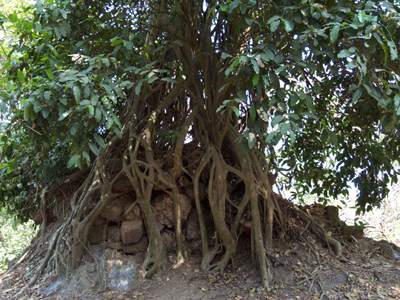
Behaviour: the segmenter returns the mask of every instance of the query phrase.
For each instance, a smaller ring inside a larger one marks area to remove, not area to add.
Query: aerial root
[[[143,277],[146,278],[150,278],[156,273],[161,270],[164,265],[166,256],[164,251],[160,251],[162,252],[151,255],[153,254],[148,254],[145,259],[142,266],[143,273]]]

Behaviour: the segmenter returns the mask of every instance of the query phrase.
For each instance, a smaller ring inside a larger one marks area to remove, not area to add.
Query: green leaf
[[[140,79],[136,85],[135,90],[135,94],[136,96],[140,95],[141,89],[143,83],[142,79],[141,81]]]
[[[362,89],[358,88],[359,89],[356,89],[352,96],[352,103],[354,103],[359,102],[357,101],[361,98],[362,94]]]
[[[103,64],[107,67],[110,67],[110,60],[107,58],[102,58],[101,60]]]
[[[282,137],[281,133],[276,131],[273,132],[269,133],[268,133],[266,137],[266,142],[267,144],[274,145],[278,144],[278,143]]]
[[[330,35],[330,41],[333,45],[337,40],[339,35],[340,29],[340,24],[336,24],[331,30]]]
[[[55,80],[55,77],[51,69],[47,69],[45,70],[47,77],[51,80]]]
[[[331,143],[332,144],[336,147],[338,144],[338,138],[336,134],[332,132],[330,132],[329,137],[329,139]]]
[[[86,99],[85,99],[81,101],[80,104],[82,106],[84,106],[92,104],[92,102]]]
[[[222,52],[221,54],[221,58],[224,59],[226,59],[231,57],[233,56],[225,52]]]
[[[77,154],[76,154],[72,156],[69,160],[67,164],[67,167],[70,168],[79,167],[81,164],[80,159],[81,161],[81,156]]]
[[[50,44],[47,44],[47,46],[55,57],[59,56],[59,54],[54,46]]]
[[[281,115],[276,115],[272,118],[271,125],[274,126],[278,124],[282,122],[281,121],[285,118]]]
[[[99,155],[100,151],[98,147],[96,147],[98,146],[92,143],[89,143],[89,147],[92,152],[97,156]]]
[[[36,101],[34,101],[33,104],[33,109],[35,113],[37,113],[42,110],[42,106],[41,103],[40,103]]]
[[[232,106],[232,111],[235,113],[236,117],[240,117],[240,111],[238,107],[234,106]]]
[[[261,59],[265,61],[265,62],[274,61],[275,57],[275,55],[271,50],[267,49],[266,48],[265,52],[261,53],[260,55]]]
[[[73,88],[73,94],[76,102],[79,103],[81,96],[80,88],[78,86],[74,85]]]
[[[77,124],[73,124],[70,128],[69,130],[71,134],[71,135],[75,136],[75,134],[76,134],[78,130],[78,126]]]
[[[400,116],[400,93],[397,93],[394,97],[394,104],[395,110],[397,115]]]
[[[230,3],[229,8],[229,13],[231,13],[239,6],[240,2],[240,0],[234,0]]]
[[[90,98],[91,100],[91,104],[95,106],[96,105],[97,105],[99,98],[100,97],[96,94],[92,94]]]
[[[240,63],[240,60],[237,58],[232,61],[232,62],[225,71],[225,73],[224,71],[225,76],[229,76],[231,74],[236,70]]]
[[[49,115],[49,111],[47,109],[43,109],[42,111],[41,109],[41,113],[43,117],[43,118],[47,119]]]
[[[376,89],[375,87],[367,85],[368,84],[363,84],[363,86],[369,95],[379,102],[380,103],[383,100],[380,93]]]
[[[294,23],[290,20],[286,19],[283,19],[284,25],[284,27],[286,31],[286,32],[290,33],[289,32],[293,31],[294,27]]]
[[[391,114],[383,117],[382,122],[383,130],[388,133],[392,131],[396,126],[396,121],[397,121],[393,114]]]
[[[90,96],[91,90],[90,86],[89,85],[85,85],[83,91],[83,96],[84,98],[88,98]]]
[[[43,95],[44,99],[48,101],[50,100],[51,92],[49,91],[45,91]]]
[[[59,121],[61,121],[68,117],[71,112],[69,109],[68,111],[61,113],[60,114],[58,120]]]
[[[260,81],[260,76],[259,74],[255,74],[252,78],[252,83],[253,87],[257,87]]]
[[[249,114],[250,120],[251,122],[255,122],[256,120],[256,118],[257,114],[255,106],[251,106],[249,110]]]
[[[100,147],[100,148],[104,148],[103,149],[107,146],[106,145],[103,138],[99,135],[98,134],[94,134],[94,138],[96,142]]]
[[[64,97],[59,97],[59,99],[58,99],[60,103],[61,103],[66,106],[68,104],[68,100]]]
[[[255,59],[253,59],[255,58],[251,59],[251,63],[253,67],[254,72],[257,74],[261,73],[260,72],[260,67]]]
[[[93,117],[95,113],[95,109],[93,105],[87,105],[88,110],[91,117],[92,116]]]
[[[337,56],[339,58],[346,58],[352,55],[353,53],[347,49],[344,49],[340,51]]]
[[[95,118],[97,122],[100,122],[102,118],[102,112],[101,108],[97,107],[95,110]]]
[[[224,104],[220,105],[218,108],[217,106],[216,112],[218,113],[222,112],[226,109],[226,105]]]
[[[82,157],[85,159],[87,164],[89,165],[91,160],[89,154],[85,151],[82,152]]]
[[[384,53],[384,64],[386,65],[388,60],[389,52],[388,46],[383,41],[379,34],[376,32],[374,32],[373,35],[376,41],[380,44],[382,49]]]
[[[33,119],[33,107],[32,103],[28,103],[24,109],[24,119],[25,121],[29,121]]]
[[[256,143],[257,142],[256,137],[254,133],[250,132],[248,135],[247,139],[248,143],[248,147],[251,149],[253,149],[255,147]]]
[[[290,124],[287,122],[283,123],[280,123],[279,128],[280,131],[282,135],[285,135],[290,129]]]
[[[270,30],[271,32],[275,32],[278,29],[280,22],[281,21],[279,16],[274,16],[270,18],[267,22],[268,26],[269,24]]]
[[[113,47],[123,44],[124,40],[121,38],[117,36],[115,37],[110,40],[111,42],[111,44]]]
[[[18,81],[21,83],[23,83],[25,79],[25,76],[23,71],[22,70],[18,70],[17,73]]]
[[[221,4],[219,7],[219,10],[222,12],[227,13],[229,11],[229,7],[226,3],[225,5]]]
[[[389,46],[391,60],[394,61],[398,59],[398,51],[396,46],[394,42],[393,41],[389,41],[387,42],[388,48]]]
[[[112,130],[115,135],[119,138],[121,139],[122,137],[122,133],[120,129],[114,126],[113,128],[112,126]]]

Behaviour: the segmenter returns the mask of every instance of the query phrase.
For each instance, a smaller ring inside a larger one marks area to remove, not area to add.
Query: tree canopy
[[[360,211],[378,206],[387,193],[389,184],[398,178],[400,111],[400,68],[398,51],[400,38],[400,1],[389,1],[245,0],[163,1],[141,0],[130,1],[116,0],[76,1],[46,0],[30,5],[22,13],[3,14],[0,19],[3,27],[14,32],[15,38],[7,41],[2,56],[0,158],[0,204],[26,217],[39,205],[37,191],[57,182],[76,169],[93,168],[115,156],[123,160],[123,169],[135,187],[136,197],[144,198],[157,185],[179,198],[176,180],[184,174],[192,178],[196,190],[195,178],[208,177],[208,198],[217,231],[229,259],[234,242],[225,223],[232,224],[231,233],[238,225],[225,217],[225,199],[232,198],[236,180],[245,184],[244,201],[239,203],[238,216],[250,206],[253,218],[258,218],[257,197],[268,199],[273,181],[271,174],[279,174],[295,197],[316,193],[321,201],[347,194],[353,185],[359,190],[357,202]],[[199,159],[185,158],[185,145],[191,145],[202,154]],[[255,245],[259,258],[264,247]],[[100,176],[103,183],[112,181],[105,176]],[[276,211],[278,204],[267,204]],[[268,228],[259,233],[268,236]],[[140,204],[145,216],[146,205]],[[147,231],[152,231],[150,224],[146,223]]]

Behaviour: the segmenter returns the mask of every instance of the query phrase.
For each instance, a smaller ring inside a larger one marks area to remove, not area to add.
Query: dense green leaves
[[[337,40],[339,36],[340,28],[340,24],[335,24],[332,28],[330,32],[330,40],[333,45]]]
[[[168,22],[163,22],[163,14],[158,15],[159,1],[39,1],[25,12],[5,15],[2,19],[17,37],[7,41],[7,55],[2,57],[2,70],[0,110],[3,114],[0,172],[0,202],[6,202],[13,198],[16,210],[24,206],[22,199],[39,186],[57,179],[72,169],[90,166],[112,138],[122,136],[123,118],[127,103],[138,97],[144,99],[158,87],[167,84],[170,89],[179,80],[190,86],[197,83],[203,90],[187,92],[187,102],[202,101],[206,116],[216,111],[237,129],[248,148],[268,156],[273,167],[287,177],[287,186],[298,194],[317,193],[323,200],[347,193],[352,184],[360,190],[358,205],[363,209],[377,205],[387,191],[387,185],[398,176],[395,166],[400,154],[399,136],[400,120],[400,66],[399,62],[400,18],[399,3],[391,1],[282,1],[278,2],[239,0],[192,2],[191,27],[173,23],[174,15],[182,13],[179,1],[165,1]],[[164,128],[159,124],[162,138],[176,137],[176,128]],[[206,81],[216,82],[216,91],[212,92],[204,88]],[[215,74],[199,67],[207,60]],[[170,105],[162,112],[167,116],[169,108],[176,113],[177,107]],[[175,30],[167,24],[171,24],[184,31]],[[178,54],[191,53],[189,58]],[[185,74],[188,68],[195,71]],[[160,97],[160,103],[168,97]]]
[[[399,16],[400,6],[386,1],[375,2],[369,1],[337,1],[325,6],[312,1],[290,1],[269,9],[266,14],[254,14],[252,24],[257,24],[254,29],[271,33],[261,37],[249,52],[230,58],[230,63],[225,72],[228,77],[242,75],[243,80],[250,73],[251,82],[244,81],[239,90],[251,86],[250,101],[259,97],[264,100],[261,111],[268,116],[257,120],[267,122],[267,132],[256,130],[257,138],[274,147],[271,154],[277,155],[276,168],[288,176],[287,187],[295,192],[296,196],[306,193],[316,193],[324,200],[347,192],[354,183],[359,190],[358,205],[362,209],[378,205],[386,193],[388,184],[397,178],[397,170],[393,166],[399,157],[400,145],[398,141],[399,119],[399,62],[398,53],[400,30]],[[247,98],[242,105],[249,106]],[[381,147],[383,139],[386,147]]]

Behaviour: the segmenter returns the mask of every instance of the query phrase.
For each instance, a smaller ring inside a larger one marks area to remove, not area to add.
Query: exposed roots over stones
[[[127,101],[122,117],[122,136],[118,138],[108,138],[106,147],[93,163],[91,170],[82,184],[73,194],[68,215],[54,234],[48,252],[38,273],[42,272],[46,266],[60,273],[65,273],[78,266],[89,245],[89,233],[105,210],[117,198],[126,196],[130,199],[122,214],[117,210],[112,220],[108,220],[118,233],[120,215],[131,215],[142,219],[136,224],[144,224],[145,234],[148,241],[146,256],[143,265],[143,276],[150,277],[164,265],[168,248],[162,235],[163,225],[174,232],[177,267],[185,260],[185,245],[186,207],[195,207],[201,241],[202,259],[201,266],[204,270],[223,271],[235,255],[242,231],[250,231],[252,243],[251,251],[261,274],[263,284],[268,287],[271,280],[270,263],[268,257],[274,238],[284,236],[288,222],[282,212],[281,204],[273,194],[268,161],[265,155],[267,148],[262,141],[257,141],[257,146],[251,150],[242,138],[247,126],[229,110],[216,112],[222,102],[235,94],[235,82],[229,82],[220,88],[225,81],[220,60],[213,52],[194,60],[193,55],[200,47],[195,39],[190,43],[179,45],[172,49],[174,59],[182,65],[173,71],[176,82],[161,81],[143,86],[140,95],[133,94]],[[161,225],[154,208],[160,195],[169,197],[173,206],[173,223]],[[312,230],[334,247],[334,241],[317,226],[311,226]],[[190,24],[181,28],[186,40],[191,39]],[[139,212],[131,214],[132,205],[139,207]],[[115,249],[121,247],[117,238],[112,245]],[[168,68],[162,57],[159,68]],[[185,199],[189,199],[190,204],[184,207]],[[189,47],[192,43],[196,47],[195,51]]]
[[[282,213],[282,202],[273,192],[267,169],[259,162],[258,157],[240,144],[234,145],[228,142],[225,146],[218,147],[211,144],[206,147],[193,147],[193,143],[185,143],[180,138],[161,161],[154,150],[151,130],[147,127],[139,137],[131,128],[124,136],[128,140],[121,155],[120,169],[112,172],[108,170],[108,160],[115,149],[120,149],[122,142],[110,141],[106,150],[96,161],[86,180],[77,190],[71,200],[71,210],[69,216],[54,233],[46,256],[31,283],[34,283],[46,267],[53,268],[60,274],[70,271],[78,266],[90,243],[89,232],[97,226],[98,220],[108,216],[113,227],[119,226],[124,218],[131,220],[140,219],[139,226],[143,221],[146,237],[141,238],[141,234],[134,239],[147,243],[147,249],[142,268],[143,276],[150,277],[164,266],[169,248],[166,244],[162,231],[173,229],[175,234],[176,268],[184,262],[186,253],[185,248],[186,239],[184,231],[191,206],[195,211],[201,243],[202,259],[201,268],[210,271],[223,271],[235,255],[243,231],[250,231],[253,256],[260,272],[263,285],[269,287],[272,278],[268,254],[271,249],[274,238],[281,238],[285,232],[287,220]],[[289,205],[298,217],[305,223],[309,223],[309,229],[330,246],[338,256],[342,253],[340,243],[328,234],[308,214]],[[122,194],[114,192],[113,186],[123,178],[127,178],[126,184],[130,186],[126,204],[119,204],[125,211],[112,211],[112,205]],[[165,197],[172,199],[173,207],[166,207],[164,212],[155,209]],[[169,215],[169,209],[173,212],[173,222],[167,222]],[[188,133],[183,129],[182,137]],[[162,219],[160,213],[166,215]],[[135,247],[124,245],[131,249]]]

